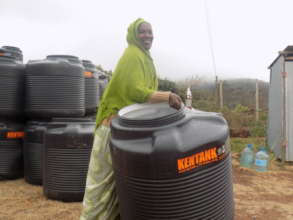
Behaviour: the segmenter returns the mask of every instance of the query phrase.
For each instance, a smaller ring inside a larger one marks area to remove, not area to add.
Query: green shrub
[[[266,127],[263,125],[256,125],[250,128],[250,133],[252,137],[265,137],[266,135]]]
[[[237,104],[235,108],[234,107],[233,112],[242,113],[248,112],[249,110],[250,109],[246,106],[240,105],[242,104]]]

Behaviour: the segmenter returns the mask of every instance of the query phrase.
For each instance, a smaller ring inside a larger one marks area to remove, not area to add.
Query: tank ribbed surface
[[[96,112],[98,104],[99,104],[100,92],[100,88],[98,76],[96,67],[95,66],[92,62],[87,60],[83,60],[82,62],[85,69],[84,75],[85,77],[85,103],[86,113],[88,114]]]
[[[44,173],[43,178],[44,193],[48,198],[53,199],[71,202],[76,201],[82,201],[84,193],[87,172],[92,146],[95,123],[87,119],[89,121],[77,122],[61,122],[61,120],[49,123],[45,134]]]
[[[46,128],[46,124],[49,122],[39,121],[28,121],[26,126],[25,129],[25,133],[23,150],[24,158],[24,176],[26,181],[31,184],[40,185],[42,184],[42,176],[43,172],[42,168],[44,148],[44,136]]]
[[[46,174],[44,180],[44,190],[45,194],[48,198],[66,201],[82,201],[84,193],[86,178],[91,149],[84,149],[68,148],[64,149],[58,148],[49,148],[46,152],[46,165]]]
[[[33,143],[25,143],[24,146],[24,176],[26,181],[31,184],[40,185],[42,184],[42,166],[43,150],[44,146],[43,144]]]
[[[103,93],[105,90],[108,84],[108,80],[106,76],[107,75],[101,74],[99,76],[99,89],[100,97],[102,97]]]
[[[21,124],[10,121],[0,121],[0,179],[14,179],[23,176],[23,164],[22,149],[23,127]]]
[[[63,117],[76,117],[83,116],[85,112],[84,97],[84,85],[83,68],[78,64],[74,64],[64,60],[46,60],[42,61],[37,61],[28,63],[26,69],[26,101],[25,112],[30,117],[40,118]]]
[[[1,140],[0,143],[0,179],[14,179],[22,176],[23,174],[23,168],[22,161],[23,163],[22,156],[22,141],[20,140]]]
[[[12,179],[16,178],[21,177],[23,173],[22,166],[22,158],[21,141],[17,140],[12,140],[14,141],[0,141],[0,178],[8,179]]]
[[[150,180],[127,177],[117,176],[116,184],[118,187],[119,194],[127,191],[127,195],[128,200],[124,200],[120,205],[125,212],[127,212],[128,207],[135,207],[136,212],[128,219],[145,220],[157,220],[161,219],[178,220],[197,220],[207,219],[228,220],[233,219],[233,192],[232,185],[228,183],[232,181],[230,155],[228,157],[214,166],[209,167],[193,174],[175,179],[159,180]],[[127,189],[120,187],[122,185],[127,186]]]
[[[85,78],[85,101],[86,113],[88,114],[96,112],[99,104],[99,82],[97,78],[93,77],[94,78]]]
[[[17,116],[21,115],[23,113],[24,87],[24,66],[16,63],[8,57],[0,57],[0,116],[8,117]]]

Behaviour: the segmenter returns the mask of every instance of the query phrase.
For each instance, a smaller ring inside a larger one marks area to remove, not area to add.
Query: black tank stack
[[[135,105],[127,107],[121,110],[118,117],[112,120],[111,129],[111,139],[110,144],[121,216],[121,220],[203,220],[232,220],[234,216],[234,207],[230,148],[228,140],[229,129],[226,122],[220,114],[184,109],[178,111],[162,104],[157,105]]]
[[[25,130],[25,146],[24,150],[25,168],[25,177],[26,181],[32,184],[43,184],[44,193],[48,198],[66,201],[81,201],[84,193],[87,170],[92,146],[95,121],[93,117],[89,117],[85,115],[87,111],[86,100],[86,74],[87,70],[94,72],[94,69],[85,69],[81,61],[78,57],[69,55],[49,55],[43,60],[39,60],[29,61],[26,67],[25,81],[26,97],[25,112],[30,121],[28,121]],[[98,103],[91,93],[91,99],[96,103],[91,103],[90,110],[94,113],[94,106]],[[93,83],[89,85],[94,87]],[[94,89],[91,89],[92,94]]]
[[[87,60],[82,60],[83,67],[84,67],[85,87],[85,103],[86,115],[92,115],[96,113],[98,105],[99,105],[100,94],[99,75],[97,69],[93,63],[91,61]]]
[[[24,83],[24,66],[22,63],[22,53],[19,48],[10,46],[3,46],[0,50],[0,179],[13,179],[23,176],[22,142],[23,136],[23,122],[22,115],[23,117]]]

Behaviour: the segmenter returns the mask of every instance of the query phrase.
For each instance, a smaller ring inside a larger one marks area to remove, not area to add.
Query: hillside
[[[233,108],[239,104],[252,108],[254,108],[255,104],[255,100],[256,82],[254,79],[232,79],[228,80],[223,80],[223,97],[224,105],[230,108]],[[191,86],[192,91],[194,100],[199,100],[214,99],[215,94],[215,82],[207,81],[198,81]],[[259,81],[259,96],[260,108],[264,110],[268,109],[268,96],[269,82]],[[182,84],[181,87],[185,87]]]

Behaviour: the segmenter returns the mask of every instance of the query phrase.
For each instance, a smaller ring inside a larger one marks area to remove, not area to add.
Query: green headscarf
[[[111,79],[102,97],[97,115],[96,124],[98,127],[104,118],[108,118],[109,116],[117,114],[120,109],[126,106],[136,103],[141,103],[146,102],[151,94],[157,90],[158,82],[154,65],[151,57],[149,51],[145,50],[139,42],[137,36],[139,24],[147,22],[140,18],[131,24],[128,28],[127,40],[128,46],[125,50],[123,55],[120,59]]]

